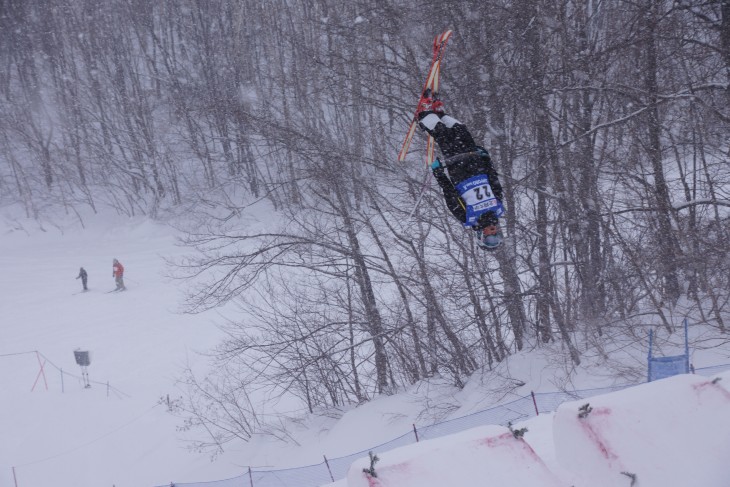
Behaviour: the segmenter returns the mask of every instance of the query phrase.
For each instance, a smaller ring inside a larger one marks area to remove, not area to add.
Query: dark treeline
[[[148,214],[159,218],[184,209],[197,224],[186,241],[203,252],[180,266],[206,283],[189,296],[189,311],[207,310],[235,298],[246,317],[227,326],[228,338],[215,352],[221,367],[205,380],[187,377],[194,394],[180,403],[193,425],[205,422],[215,448],[231,437],[246,437],[259,426],[254,401],[245,394],[255,385],[297,395],[309,410],[361,401],[438,374],[461,386],[471,374],[521,350],[554,345],[572,364],[579,364],[587,350],[608,357],[608,344],[645,340],[647,323],[671,333],[685,312],[723,335],[728,327],[730,167],[730,1],[693,2],[686,0],[470,0],[429,2],[405,0],[204,0],[0,0],[0,203],[19,205],[37,219],[51,209],[110,208],[127,215]],[[456,30],[444,63],[442,82],[447,109],[471,127],[477,140],[490,150],[505,185],[508,246],[486,257],[449,215],[433,182],[416,208],[427,173],[420,159],[423,139],[416,140],[409,164],[394,161],[424,78],[433,36],[447,28]],[[243,223],[254,199],[270,207],[276,221],[264,230]]]

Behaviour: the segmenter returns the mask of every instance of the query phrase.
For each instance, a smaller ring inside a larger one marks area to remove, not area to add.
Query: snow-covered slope
[[[505,427],[488,426],[383,452],[377,452],[378,460],[374,465],[375,477],[364,471],[371,468],[371,458],[362,458],[353,464],[347,478],[347,487],[424,487],[497,485],[501,487],[554,487],[568,485],[579,487],[657,487],[699,485],[706,487],[724,487],[730,484],[730,392],[722,385],[730,383],[730,372],[713,379],[688,375],[678,376],[581,401],[563,403],[551,418],[549,427],[532,429],[537,420],[530,420],[512,429],[528,428],[520,440]],[[543,440],[552,436],[552,445]]]
[[[87,219],[85,228],[34,230],[3,233],[0,239],[0,384],[0,486],[13,486],[12,466],[15,470],[18,487],[47,486],[150,485],[168,483],[173,475],[177,478],[216,478],[222,474],[220,466],[211,464],[205,455],[191,455],[177,439],[177,422],[158,402],[161,396],[174,392],[174,382],[184,364],[201,362],[199,353],[216,343],[220,334],[209,317],[178,314],[180,291],[177,283],[165,278],[164,259],[181,253],[169,229],[145,220],[130,221],[107,216]],[[80,379],[81,371],[74,361],[74,349],[91,350],[91,364],[88,369],[92,387],[85,390]],[[112,272],[112,258],[118,258],[126,268],[127,292],[106,294],[115,287]],[[82,265],[88,271],[90,291],[81,294],[81,281],[75,279]],[[40,351],[45,373],[31,391],[40,370],[37,355],[31,351]]]
[[[179,393],[174,384],[185,365],[201,371],[207,363],[199,353],[215,345],[223,336],[214,324],[221,319],[217,312],[183,316],[179,311],[184,283],[167,278],[165,259],[188,252],[176,246],[173,230],[144,219],[123,219],[106,215],[86,218],[84,229],[79,225],[40,230],[31,222],[4,223],[0,235],[0,487],[44,487],[153,486],[224,479],[246,474],[247,468],[292,467],[321,462],[323,453],[332,458],[366,450],[410,431],[414,422],[420,425],[467,414],[532,391],[555,391],[555,379],[545,358],[534,353],[512,357],[495,376],[473,378],[461,392],[436,380],[415,386],[395,396],[377,398],[361,407],[285,422],[286,433],[297,442],[285,444],[269,436],[258,436],[247,444],[226,445],[226,451],[213,463],[207,454],[187,451],[179,420],[171,416],[159,399]],[[565,439],[554,427],[551,416],[541,416],[526,422],[528,444],[555,477],[565,478],[557,459],[570,458],[570,445],[583,441],[577,429]],[[79,348],[91,351],[90,388],[84,388],[72,351]],[[632,413],[630,406],[636,392],[594,404],[612,408],[621,419]],[[114,287],[111,259],[118,258],[125,266],[128,292],[105,294]],[[608,385],[607,381],[585,372],[574,377],[576,388]],[[458,443],[474,436],[498,439],[505,429],[487,428],[452,441]],[[81,265],[88,271],[90,291],[83,294],[77,275]],[[718,351],[711,361],[700,364],[730,363],[728,349]],[[716,430],[725,424],[708,416],[697,426]],[[559,431],[570,431],[570,422],[559,411],[554,423],[567,423]],[[384,467],[392,458],[389,453],[377,449]],[[513,375],[528,383],[517,389],[508,376]],[[662,415],[652,427],[657,429],[669,418]],[[587,474],[575,469],[576,478]],[[465,472],[466,466],[453,467]]]

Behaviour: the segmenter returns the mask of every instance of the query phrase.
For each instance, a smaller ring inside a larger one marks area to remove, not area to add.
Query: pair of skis
[[[433,55],[427,78],[420,96],[417,107],[407,133],[401,149],[398,155],[398,161],[403,162],[405,159],[418,124],[418,117],[419,108],[427,99],[435,96],[438,94],[440,79],[440,69],[446,46],[453,33],[453,30],[447,30],[434,38],[433,47]],[[434,160],[434,155],[435,143],[432,137],[429,135],[427,145],[427,154],[426,161],[429,166]]]

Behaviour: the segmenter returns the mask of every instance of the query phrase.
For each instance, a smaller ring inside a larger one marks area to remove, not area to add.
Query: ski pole
[[[426,179],[425,179],[418,198],[415,205],[413,209],[409,215],[407,221],[409,221],[413,216],[418,208],[427,188],[433,173],[429,171]]]

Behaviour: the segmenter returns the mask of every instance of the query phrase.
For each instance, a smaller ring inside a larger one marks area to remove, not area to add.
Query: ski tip
[[[452,35],[454,30],[448,29],[436,36],[435,41],[435,43],[439,44],[444,42],[448,40]]]

